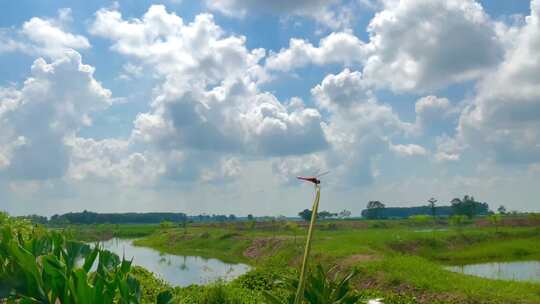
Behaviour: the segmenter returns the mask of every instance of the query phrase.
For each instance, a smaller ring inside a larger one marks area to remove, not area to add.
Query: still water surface
[[[504,280],[506,280],[536,282],[540,282],[540,261],[522,261],[518,262],[489,263],[465,265],[463,266],[453,266],[447,267],[447,269],[456,272],[458,272],[469,275],[473,275],[486,278]]]
[[[246,272],[250,269],[248,265],[242,264],[228,264],[216,259],[207,259],[196,256],[181,256],[162,253],[151,248],[134,246],[131,239],[119,239],[115,238],[107,241],[101,242],[101,246],[110,251],[115,253],[121,257],[124,255],[127,259],[133,258],[133,264],[143,267],[152,272],[173,286],[187,286],[193,284],[207,284],[220,279],[226,280],[230,280]]]

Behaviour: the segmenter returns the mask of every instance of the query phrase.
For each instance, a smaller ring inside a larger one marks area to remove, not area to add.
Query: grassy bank
[[[401,299],[413,299],[412,303],[540,303],[540,284],[491,280],[453,273],[444,269],[443,265],[493,261],[540,260],[540,233],[538,227],[501,227],[496,233],[492,227],[469,227],[454,229],[427,231],[401,225],[389,224],[379,221],[375,222],[349,223],[342,225],[321,225],[316,233],[313,245],[313,255],[316,260],[327,265],[338,265],[342,268],[357,268],[362,271],[355,284],[361,289],[397,295]],[[292,230],[283,225],[277,228],[267,226],[250,229],[240,225],[218,226],[214,225],[181,229],[170,229],[162,230],[136,241],[137,245],[152,247],[170,253],[182,255],[195,255],[218,258],[230,262],[242,262],[251,264],[261,271],[271,272],[280,269],[297,267],[305,232],[303,227]]]
[[[138,238],[148,236],[154,233],[160,229],[160,225],[156,224],[101,224],[97,225],[71,225],[58,228],[56,227],[50,228],[54,230],[61,230],[68,234],[73,238],[82,241],[90,242],[95,241],[105,240],[113,238]]]

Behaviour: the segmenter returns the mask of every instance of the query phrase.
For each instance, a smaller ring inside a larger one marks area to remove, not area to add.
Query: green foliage
[[[488,218],[490,222],[495,228],[496,232],[498,232],[498,229],[501,223],[502,219],[502,218],[501,214],[492,214],[488,216]]]
[[[331,230],[329,231],[337,230],[338,228],[337,224],[333,222],[327,222],[329,223],[324,223],[321,228],[325,230]]]
[[[241,288],[233,284],[226,284],[222,282],[218,282],[204,286],[200,286],[194,285],[178,290],[174,303],[189,304],[257,304],[262,302],[259,292]]]
[[[414,224],[422,226],[422,225],[426,225],[432,222],[433,220],[434,219],[430,216],[426,215],[415,215],[408,218],[414,223]]]
[[[13,300],[17,299],[31,303],[112,303],[114,299],[120,303],[140,303],[140,289],[139,282],[130,274],[131,262],[120,259],[109,251],[101,250],[96,246],[93,250],[86,244],[67,240],[62,234],[38,230],[34,230],[28,233],[24,233],[10,225],[5,225],[2,229],[2,238],[0,242],[0,258],[2,262],[0,277],[11,292],[9,296]],[[97,267],[95,273],[90,272],[93,266]],[[83,264],[78,263],[79,259]]]
[[[155,299],[159,298],[159,295],[163,292],[170,291],[170,286],[161,279],[154,277],[153,273],[139,266],[133,266],[131,269],[131,274],[140,282],[141,288],[141,303],[153,303]]]
[[[308,209],[304,209],[304,210],[298,213],[298,214],[304,221],[309,222],[311,220],[312,212],[312,211]]]
[[[175,226],[175,224],[173,222],[169,221],[162,221],[160,224],[160,228],[163,229],[167,229],[174,228]]]
[[[450,217],[450,223],[451,225],[456,227],[459,229],[463,227],[466,224],[467,220],[467,216],[463,215],[454,215]]]
[[[303,298],[303,303],[314,304],[354,304],[360,299],[360,295],[351,285],[352,278],[357,275],[356,269],[344,276],[335,268],[327,270],[320,264],[309,272],[305,282],[305,286]],[[275,294],[268,292],[263,292],[268,304],[289,304],[294,303],[294,298],[298,285],[298,279],[295,277],[284,278],[286,290],[285,294]]]
[[[284,271],[279,272],[269,268],[263,268],[261,267],[254,270],[248,272],[242,275],[235,279],[233,283],[238,286],[245,289],[252,290],[260,291],[264,290],[268,291],[280,287],[279,278],[286,274],[282,272]]]
[[[381,218],[381,212],[386,206],[382,202],[378,201],[369,201],[365,210],[362,211],[362,216],[363,216],[369,219],[377,219]]]
[[[455,215],[464,215],[469,218],[473,218],[474,216],[481,215],[485,215],[489,212],[489,207],[487,203],[476,202],[473,196],[465,195],[463,199],[455,198],[451,201],[453,211]]]
[[[384,228],[389,228],[389,226],[386,222],[380,221],[374,221],[369,223],[369,228],[373,228],[377,229]]]

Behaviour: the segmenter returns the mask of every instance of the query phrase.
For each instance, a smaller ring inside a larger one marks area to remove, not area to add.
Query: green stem
[[[320,189],[319,185],[316,185],[316,196],[313,204],[311,218],[305,248],[301,269],[300,278],[296,294],[294,304],[301,304],[302,302],[305,285],[306,274],[307,270],[307,265],[310,251],[311,247],[311,243],[313,232],[314,227],[316,222],[319,203],[320,195]]]

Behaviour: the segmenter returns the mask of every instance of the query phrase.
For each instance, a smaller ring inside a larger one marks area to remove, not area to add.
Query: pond
[[[133,259],[133,264],[143,267],[152,272],[173,286],[187,286],[193,284],[207,284],[219,280],[231,280],[248,271],[250,267],[244,264],[228,264],[216,259],[208,259],[196,256],[181,256],[162,253],[151,248],[134,246],[133,239],[121,239],[115,238],[100,243],[103,248],[115,253],[121,257],[125,255],[126,259]]]
[[[455,272],[492,279],[507,280],[517,281],[540,282],[540,261],[522,261],[518,262],[509,262],[491,263],[475,264],[459,266],[451,266],[445,268]]]

